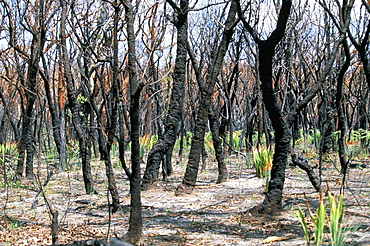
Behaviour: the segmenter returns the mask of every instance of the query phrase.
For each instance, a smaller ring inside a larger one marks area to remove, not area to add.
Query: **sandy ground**
[[[209,159],[207,170],[199,175],[197,185],[193,194],[175,197],[174,192],[182,178],[184,166],[174,166],[176,172],[167,182],[159,181],[157,189],[142,192],[144,236],[146,245],[306,245],[297,216],[297,203],[306,211],[306,200],[315,209],[318,203],[318,195],[311,186],[304,172],[297,168],[288,168],[284,194],[283,210],[273,215],[257,215],[248,213],[247,210],[261,203],[263,199],[265,180],[256,178],[254,170],[246,166],[243,158],[233,157],[228,160],[230,178],[226,183],[216,184],[217,175],[216,164]],[[122,210],[109,217],[107,202],[107,184],[105,180],[104,167],[103,163],[96,163],[93,168],[94,176],[100,195],[84,195],[81,172],[77,166],[73,166],[72,171],[55,174],[46,188],[47,197],[59,212],[59,235],[60,243],[69,243],[75,240],[85,240],[89,238],[106,238],[108,234],[113,237],[123,235],[128,229],[129,210],[128,181],[122,170],[116,169],[116,175],[121,197]],[[1,192],[0,245],[51,245],[50,218],[43,196],[39,196],[36,208],[31,208],[38,188],[34,181],[23,180]],[[363,168],[354,168],[350,170],[346,185],[344,224],[348,245],[370,245],[370,170],[369,166]],[[327,181],[335,195],[339,192],[341,177],[336,169],[328,166],[324,171],[323,181]],[[46,173],[40,166],[42,176]],[[325,237],[330,238],[327,230]]]

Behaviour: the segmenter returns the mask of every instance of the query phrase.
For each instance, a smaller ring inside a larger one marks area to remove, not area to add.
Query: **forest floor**
[[[143,218],[145,245],[306,245],[297,214],[297,202],[305,211],[307,200],[313,210],[317,208],[319,196],[312,187],[303,171],[298,168],[287,168],[284,194],[283,209],[272,215],[255,215],[246,211],[262,202],[265,180],[256,178],[254,169],[247,167],[244,158],[232,156],[228,159],[229,181],[216,185],[217,175],[216,163],[209,159],[207,161],[207,169],[198,176],[197,186],[193,193],[185,196],[175,196],[174,191],[182,179],[185,164],[174,165],[175,172],[167,182],[159,181],[157,189],[142,192]],[[116,168],[116,176],[120,194],[122,210],[109,217],[107,202],[107,184],[103,162],[94,162],[93,167],[94,178],[99,195],[85,195],[81,172],[78,164],[73,165],[68,172],[54,174],[45,189],[48,199],[59,212],[59,243],[67,243],[94,238],[105,239],[109,231],[110,237],[120,236],[127,232],[129,215],[129,183],[121,168]],[[51,222],[47,207],[41,194],[37,199],[36,207],[32,208],[38,188],[35,181],[23,179],[1,191],[0,245],[51,245],[50,226]],[[344,226],[348,232],[346,234],[348,245],[370,245],[370,165],[365,162],[366,166],[359,168],[351,168],[346,183],[344,202],[345,206]],[[328,182],[335,195],[339,193],[341,176],[332,161],[324,164],[323,180]],[[46,167],[41,165],[38,169],[42,180],[46,179]],[[325,233],[325,237],[329,238],[329,233]]]

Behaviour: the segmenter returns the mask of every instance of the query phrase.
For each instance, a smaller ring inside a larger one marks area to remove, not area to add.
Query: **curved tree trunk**
[[[199,167],[201,150],[204,143],[205,128],[207,123],[212,94],[215,84],[223,64],[223,60],[229,45],[231,38],[233,34],[237,10],[235,1],[232,1],[229,11],[227,19],[225,23],[225,29],[222,36],[222,39],[218,47],[214,52],[214,57],[209,65],[206,83],[202,83],[200,75],[200,70],[196,67],[197,78],[200,85],[201,97],[197,110],[196,121],[195,128],[190,151],[189,158],[185,174],[182,182],[176,190],[176,194],[179,195],[185,193],[191,193],[194,188],[197,178]],[[193,58],[192,60],[193,66],[196,66]]]
[[[273,209],[281,207],[282,195],[285,178],[285,172],[288,156],[290,149],[291,132],[286,121],[285,121],[278,98],[277,98],[273,87],[272,74],[272,60],[275,47],[281,39],[285,30],[285,26],[283,26],[282,33],[278,38],[262,42],[258,45],[259,49],[259,72],[261,83],[262,94],[264,103],[269,115],[275,134],[275,146],[270,179],[266,196],[261,208],[263,210]],[[287,13],[285,13],[287,19],[289,15],[291,2],[285,5]]]
[[[173,79],[172,90],[168,114],[166,117],[164,131],[163,135],[159,136],[158,140],[149,153],[148,156],[146,168],[142,182],[142,189],[147,190],[154,186],[158,180],[160,163],[163,161],[164,155],[168,154],[168,150],[172,149],[178,136],[179,124],[181,121],[183,102],[184,98],[186,65],[188,30],[188,23],[187,19],[188,11],[188,0],[181,0],[180,7],[172,6],[177,14],[177,21],[175,25],[177,29],[177,46],[175,66],[173,74]]]
[[[280,104],[275,92],[272,77],[272,59],[275,54],[275,48],[284,35],[292,3],[292,0],[283,0],[278,19],[276,28],[266,40],[261,40],[253,28],[247,23],[245,19],[242,19],[244,26],[252,36],[258,46],[259,52],[259,72],[264,103],[270,117],[275,134],[275,150],[274,154],[270,180],[265,198],[261,205],[254,208],[252,210],[260,213],[273,212],[282,207],[282,197],[285,178],[285,172],[288,156],[290,149],[290,141],[292,137],[290,128],[297,118],[298,113],[307,106],[307,105],[317,94],[326,78],[330,72],[340,45],[345,38],[345,34],[348,28],[350,12],[353,5],[353,0],[350,1],[347,6],[343,6],[344,10],[345,8],[343,22],[340,32],[340,36],[333,46],[333,51],[328,57],[328,61],[316,84],[303,99],[292,106],[290,112],[286,115],[283,114]],[[243,16],[239,1],[238,10],[240,16]]]
[[[215,111],[209,113],[208,118],[209,120],[212,133],[213,146],[214,146],[216,158],[218,163],[218,174],[217,183],[221,183],[226,181],[228,178],[228,174],[227,167],[226,163],[224,159],[224,152],[222,144],[222,141],[219,134],[218,121],[218,115]]]

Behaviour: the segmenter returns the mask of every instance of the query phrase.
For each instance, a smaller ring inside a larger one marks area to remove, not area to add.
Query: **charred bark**
[[[82,124],[80,116],[80,108],[77,99],[77,93],[75,90],[75,85],[73,79],[70,59],[68,55],[67,49],[65,28],[67,15],[67,8],[65,0],[60,0],[61,2],[62,13],[61,14],[61,28],[60,32],[61,44],[61,60],[63,67],[63,77],[65,81],[66,85],[67,93],[68,100],[72,115],[72,122],[78,138],[82,163],[83,181],[84,179],[85,190],[87,194],[97,193],[94,187],[91,172],[90,159],[91,161],[91,151],[90,146],[89,135],[87,131]]]
[[[26,161],[26,176],[29,178],[33,178],[33,160],[35,151],[36,141],[35,143],[34,128],[35,127],[34,120],[35,115],[34,106],[37,99],[37,77],[39,73],[39,62],[41,58],[45,41],[45,36],[46,32],[45,27],[44,2],[40,0],[38,14],[37,18],[39,20],[37,32],[32,32],[32,38],[30,55],[28,57],[28,75],[25,87],[26,105],[22,117],[22,127],[20,143],[20,152],[17,168],[17,174],[21,176],[23,173],[24,157]],[[14,49],[15,46],[13,33],[9,33],[12,36],[10,44]]]
[[[92,105],[97,116],[98,122],[99,127],[97,128],[98,138],[99,151],[101,158],[104,162],[106,170],[106,175],[108,182],[108,189],[110,194],[112,198],[112,212],[114,213],[118,211],[120,207],[119,195],[116,183],[115,178],[111,157],[111,148],[115,138],[118,121],[119,84],[118,74],[119,76],[118,67],[118,28],[119,16],[121,12],[120,5],[118,4],[113,4],[114,10],[113,42],[113,63],[112,68],[113,72],[112,77],[112,87],[110,91],[111,96],[108,101],[108,97],[104,96],[106,105],[109,105],[111,113],[107,115],[108,119],[107,127],[105,127],[106,133],[103,132],[104,127],[103,126],[105,122],[103,122],[103,118],[100,110],[98,110],[96,106],[93,102]],[[105,93],[103,89],[101,93]],[[105,137],[107,134],[107,139]]]
[[[172,90],[169,107],[168,114],[166,117],[164,131],[163,135],[159,136],[158,140],[149,153],[148,156],[146,168],[142,182],[142,189],[147,190],[154,186],[158,180],[160,163],[161,163],[164,157],[168,152],[168,150],[172,149],[178,136],[179,124],[181,121],[183,102],[184,98],[186,65],[188,30],[188,22],[187,18],[188,14],[188,8],[189,0],[181,0],[179,8],[173,1],[168,1],[174,9],[177,15],[177,21],[174,23],[177,29],[177,46],[175,66],[173,74],[173,79]]]
[[[264,102],[270,118],[275,134],[275,148],[271,173],[271,178],[268,187],[268,191],[265,195],[265,198],[261,205],[250,210],[262,213],[273,212],[281,208],[283,190],[285,178],[285,171],[287,164],[288,154],[290,150],[290,141],[292,137],[290,128],[297,118],[298,113],[307,106],[307,105],[317,94],[326,78],[330,72],[340,45],[345,38],[345,34],[348,28],[350,12],[353,5],[353,0],[346,6],[342,7],[346,9],[343,20],[343,24],[340,27],[340,36],[334,44],[333,51],[329,56],[328,61],[316,84],[302,100],[292,105],[288,114],[284,116],[280,104],[275,92],[272,76],[272,63],[275,52],[275,48],[284,35],[292,3],[292,0],[283,0],[278,19],[276,28],[266,40],[261,40],[253,28],[242,18],[244,26],[251,35],[258,46],[259,54],[259,72],[261,83],[261,88]],[[240,16],[243,16],[239,1],[238,10]]]
[[[337,82],[336,106],[338,118],[338,130],[340,131],[338,139],[338,152],[341,168],[341,173],[344,174],[344,180],[348,168],[349,162],[346,157],[345,137],[346,131],[346,123],[344,110],[343,105],[343,90],[344,78],[345,74],[349,68],[351,59],[350,53],[347,41],[345,39],[343,42],[343,47],[345,55],[345,60],[343,66],[342,66],[338,75]]]
[[[127,33],[128,51],[128,60],[127,64],[129,75],[130,97],[130,107],[129,112],[130,116],[131,138],[131,163],[130,188],[131,199],[130,204],[130,215],[128,232],[125,237],[127,241],[136,245],[142,245],[142,219],[141,196],[141,188],[140,183],[141,179],[140,158],[139,128],[140,124],[140,104],[139,106],[140,98],[140,94],[144,85],[139,83],[137,78],[136,61],[135,33],[134,30],[134,12],[131,0],[122,0],[125,10],[125,16]]]
[[[224,152],[222,144],[222,141],[219,134],[218,119],[218,114],[214,111],[209,113],[208,118],[210,123],[212,135],[213,144],[218,165],[218,174],[217,183],[221,183],[226,181],[228,179],[228,175],[227,166],[224,159]]]
[[[304,157],[295,153],[291,153],[293,154],[291,155],[293,164],[297,166],[306,172],[308,176],[311,183],[317,192],[320,192],[321,190],[321,186],[319,178],[315,173],[313,168],[308,164],[308,160]]]
[[[208,76],[204,84],[200,79],[200,70],[195,67],[195,72],[197,74],[197,79],[200,86],[201,94],[201,98],[197,110],[196,121],[195,128],[190,151],[189,158],[185,174],[181,185],[177,188],[176,193],[178,195],[185,193],[191,193],[195,185],[197,178],[199,167],[201,151],[204,141],[205,129],[208,117],[212,94],[217,78],[221,70],[223,64],[223,60],[234,32],[234,27],[236,23],[236,17],[237,9],[236,2],[232,1],[225,24],[225,28],[223,32],[221,41],[218,47],[214,52],[214,56],[208,69]],[[194,59],[192,59],[193,68],[196,65]]]

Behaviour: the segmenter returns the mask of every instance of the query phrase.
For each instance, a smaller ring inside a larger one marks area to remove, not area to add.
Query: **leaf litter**
[[[174,165],[175,172],[166,182],[160,181],[156,188],[142,193],[144,237],[145,235],[145,245],[306,245],[296,214],[297,210],[296,202],[304,206],[306,199],[314,208],[319,196],[313,189],[304,173],[297,169],[288,168],[284,194],[283,209],[273,215],[249,214],[247,210],[261,203],[263,199],[265,179],[257,178],[254,170],[241,165],[235,160],[229,160],[229,180],[221,184],[216,184],[217,176],[217,164],[208,160],[208,170],[200,174],[194,193],[182,196],[175,196],[174,191],[182,179],[184,166]],[[115,170],[120,194],[121,210],[110,217],[110,226],[107,199],[107,184],[105,180],[104,165],[100,161],[93,164],[98,195],[85,195],[80,170],[54,174],[46,190],[48,198],[59,212],[59,243],[69,243],[93,238],[100,239],[110,237],[120,236],[127,232],[129,216],[129,188],[128,181],[122,170]],[[38,189],[31,180],[23,179],[18,186],[9,188],[0,195],[3,202],[0,220],[0,245],[51,245],[50,226],[50,217],[42,196],[40,196],[35,209],[30,209]],[[357,245],[370,245],[370,206],[369,200],[370,190],[369,167],[357,169],[351,169],[347,181],[345,195],[345,219],[348,226],[357,225],[347,236],[349,241]],[[338,181],[339,173],[332,168],[326,168],[324,172],[323,180],[328,180],[335,192],[339,190]],[[40,174],[46,176],[46,170]]]

